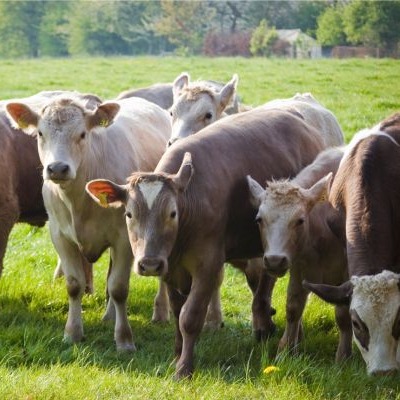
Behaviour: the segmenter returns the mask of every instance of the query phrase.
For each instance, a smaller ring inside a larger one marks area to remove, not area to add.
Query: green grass
[[[108,256],[104,255],[95,267],[95,295],[83,298],[85,339],[83,343],[72,346],[61,342],[67,311],[67,296],[63,280],[52,283],[52,274],[57,259],[46,229],[37,229],[20,223],[13,229],[6,256],[3,276],[0,281],[0,399],[185,399],[255,399],[259,398],[292,399],[400,399],[399,377],[381,378],[366,376],[364,364],[357,350],[351,360],[339,366],[333,363],[338,338],[332,308],[312,296],[306,310],[304,318],[305,339],[296,358],[282,355],[275,359],[277,344],[284,327],[286,278],[279,281],[274,292],[273,304],[279,310],[275,318],[279,332],[263,346],[252,339],[250,309],[251,297],[243,276],[228,266],[222,290],[225,327],[217,332],[203,332],[196,347],[196,370],[192,381],[174,382],[173,352],[174,324],[156,325],[151,323],[152,303],[157,286],[157,279],[132,276],[129,300],[129,317],[138,350],[134,355],[118,354],[115,350],[112,325],[100,322],[105,304],[105,280]],[[399,108],[398,80],[400,65],[396,60],[337,60],[303,61],[230,58],[218,59],[186,58],[84,58],[78,59],[0,61],[0,99],[28,96],[40,90],[69,89],[95,93],[109,100],[125,89],[173,80],[181,71],[188,71],[193,79],[208,78],[226,81],[235,73],[239,74],[239,93],[246,104],[258,105],[271,99],[289,97],[298,92],[311,92],[336,115],[348,139],[358,130],[374,124]],[[262,372],[267,365],[277,365],[281,370],[267,375]]]

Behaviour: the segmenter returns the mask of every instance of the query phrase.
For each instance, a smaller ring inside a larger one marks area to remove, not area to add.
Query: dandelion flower
[[[269,374],[275,372],[280,371],[280,368],[275,366],[271,366],[273,365],[266,367],[263,371],[264,374]]]

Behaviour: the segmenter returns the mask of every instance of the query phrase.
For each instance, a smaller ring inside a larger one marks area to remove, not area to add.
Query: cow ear
[[[218,99],[218,109],[220,113],[222,113],[229,103],[234,95],[235,95],[238,82],[238,75],[234,74],[232,78],[221,90],[218,94],[217,101]]]
[[[176,175],[174,175],[172,179],[173,181],[177,186],[180,191],[185,191],[190,181],[193,174],[194,170],[192,162],[191,153],[187,152],[186,152],[179,170]]]
[[[173,85],[173,96],[174,98],[179,96],[184,88],[188,86],[190,81],[190,77],[188,73],[185,72],[181,74],[174,80]]]
[[[310,188],[301,190],[307,201],[307,205],[310,210],[314,207],[314,205],[320,202],[326,201],[328,198],[329,190],[331,183],[333,174],[331,172],[317,182]]]
[[[335,286],[322,284],[314,284],[307,281],[303,280],[302,284],[304,288],[314,293],[326,302],[331,303],[337,305],[349,305],[351,301],[351,297],[353,292],[353,285],[350,281],[346,281],[346,282],[339,286]]]
[[[335,236],[339,239],[343,246],[346,246],[346,237],[345,218],[344,213],[341,212],[335,209],[331,206],[328,213],[326,217],[326,221],[329,228]]]
[[[119,185],[112,182],[108,180],[100,180],[92,180],[87,183],[85,188],[87,192],[93,199],[97,203],[101,206],[106,208],[111,207],[117,208],[122,206],[122,205],[126,204],[127,194],[127,187],[124,185]]]
[[[7,115],[13,127],[22,130],[29,135],[33,133],[38,124],[38,114],[26,105],[22,103],[15,103],[11,102],[6,105]]]
[[[107,127],[113,123],[115,117],[120,109],[120,105],[117,103],[110,102],[108,103],[103,103],[98,106],[94,112],[87,113],[86,120],[86,126],[89,131],[94,128],[99,127]]]
[[[259,208],[266,190],[255,180],[249,175],[246,176],[249,188],[250,200],[251,205],[256,209],[258,209]]]

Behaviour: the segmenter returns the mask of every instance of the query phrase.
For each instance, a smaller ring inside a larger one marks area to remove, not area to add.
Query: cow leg
[[[83,257],[82,261],[86,280],[85,293],[92,294],[94,293],[93,278],[93,264],[90,263]],[[53,274],[53,280],[55,280],[63,276],[64,276],[64,274],[60,258],[58,256],[57,264]]]
[[[340,362],[350,357],[352,352],[352,330],[351,319],[348,306],[335,306],[335,317],[339,330],[339,342],[338,347],[336,353],[335,361]]]
[[[9,235],[12,229],[13,225],[17,222],[19,213],[18,208],[18,204],[16,199],[12,199],[4,203],[0,204],[0,277],[3,269],[3,261],[5,254]]]
[[[181,294],[181,293],[170,285],[167,285],[170,303],[171,303],[171,308],[175,318],[176,329],[175,338],[175,356],[178,361],[180,357],[182,352],[182,344],[183,340],[181,332],[179,326],[179,318],[181,310],[187,298],[188,297]]]
[[[132,351],[136,350],[133,340],[132,332],[128,321],[127,312],[127,300],[129,289],[129,282],[131,266],[133,261],[133,258],[130,246],[122,243],[118,249],[111,248],[112,267],[107,282],[109,294],[115,308],[115,323],[114,338],[116,342],[117,350],[122,351]]]
[[[115,309],[113,301],[110,298],[108,287],[108,283],[107,285],[106,283],[106,294],[105,292],[106,300],[106,309],[104,315],[103,313],[102,321],[115,321],[116,317],[115,313]],[[112,260],[110,255],[109,263],[109,267],[107,273],[107,277],[106,282],[109,283],[108,282],[112,268]]]
[[[253,294],[252,308],[253,330],[255,336],[257,340],[265,340],[277,330],[272,318],[274,311],[271,306],[271,298],[276,279],[268,274],[265,269],[263,262],[261,258],[249,259],[244,271],[248,284]]]
[[[154,300],[153,312],[152,319],[153,322],[168,322],[170,317],[170,308],[167,284],[161,279],[159,283],[158,291]]]
[[[223,280],[224,274],[224,269],[222,268],[220,273],[218,277],[217,284],[218,285],[212,294],[212,296],[209,305],[208,305],[204,328],[211,330],[217,330],[223,326],[223,321],[221,304],[220,297],[220,288]]]
[[[176,365],[176,379],[188,377],[192,376],[194,365],[194,349],[195,343],[203,327],[208,307],[212,294],[217,288],[217,280],[210,279],[210,277],[220,273],[220,271],[223,267],[223,259],[222,255],[212,254],[205,252],[211,258],[198,265],[192,278],[192,286],[188,297],[180,312],[179,319],[179,328],[182,335],[182,353]]]
[[[287,347],[291,351],[296,351],[301,337],[301,319],[308,296],[308,292],[302,287],[300,274],[295,271],[291,271],[287,293],[286,312],[286,325],[284,334],[280,340],[278,347],[278,351],[280,351]]]
[[[50,230],[53,243],[59,255],[62,264],[66,282],[67,290],[69,297],[69,306],[67,322],[65,327],[64,336],[64,340],[72,342],[77,342],[83,339],[82,311],[81,302],[85,287],[85,277],[82,262],[82,256],[77,246],[63,237],[59,231],[52,229],[52,226],[50,222]]]

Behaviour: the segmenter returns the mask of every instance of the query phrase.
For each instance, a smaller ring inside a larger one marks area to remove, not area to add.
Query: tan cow
[[[35,226],[43,226],[47,220],[47,216],[42,199],[42,168],[39,157],[35,138],[24,134],[22,130],[12,127],[6,113],[6,104],[11,101],[20,101],[26,103],[36,110],[42,108],[50,99],[63,93],[72,93],[63,91],[45,91],[26,98],[0,101],[0,137],[2,156],[0,160],[0,184],[2,189],[0,193],[0,276],[3,268],[3,259],[9,234],[15,222],[25,222]],[[88,105],[93,107],[102,102],[97,96],[87,95],[86,100]]]
[[[175,350],[177,357],[176,376],[180,378],[192,375],[194,346],[203,326],[210,298],[218,287],[220,274],[225,261],[258,257],[263,254],[257,227],[254,221],[255,213],[250,203],[246,175],[251,174],[259,182],[276,177],[292,176],[312,161],[324,147],[319,133],[297,116],[284,111],[258,109],[224,118],[205,128],[201,135],[194,135],[171,146],[164,154],[153,173],[134,173],[128,185],[118,185],[108,180],[95,180],[87,183],[87,190],[98,204],[124,208],[132,250],[135,256],[134,271],[143,276],[162,276],[168,286],[173,311],[176,318]],[[262,317],[268,323],[270,304],[265,302]]]
[[[236,90],[238,82],[238,76],[235,74],[229,82],[220,88],[205,81],[198,81],[190,82],[190,78],[187,73],[183,73],[175,79],[173,86],[173,104],[170,110],[172,118],[172,133],[167,145],[173,144],[176,140],[184,138],[196,133],[221,118],[229,106],[229,114],[238,113],[238,103],[236,95]]]
[[[311,93],[298,93],[291,98],[285,99],[278,99],[270,101],[259,107],[268,108],[276,108],[300,113],[302,115],[306,122],[315,127],[321,134],[324,139],[325,147],[340,146],[344,144],[344,136],[341,128],[334,114],[317,101],[312,95]]]
[[[286,326],[285,331],[279,343],[279,351],[286,347],[296,351],[302,335],[301,319],[309,292],[301,285],[304,279],[316,283],[341,284],[347,280],[347,263],[345,251],[340,241],[332,232],[325,221],[333,209],[327,199],[327,187],[337,170],[343,154],[343,148],[330,148],[319,155],[314,162],[305,168],[293,180],[280,180],[268,182],[265,190],[255,179],[248,177],[251,201],[258,210],[256,218],[259,228],[264,250],[264,261],[266,270],[274,276],[283,277],[289,269],[290,277],[287,292],[286,315]],[[336,306],[336,320],[341,333],[335,360],[342,361],[351,355],[351,342],[352,334],[349,310],[347,306]]]
[[[109,212],[97,207],[85,192],[85,184],[89,180],[104,176],[123,184],[131,172],[137,170],[151,171],[165,149],[166,140],[170,132],[170,119],[168,113],[154,104],[138,98],[102,103],[94,110],[87,109],[78,96],[62,96],[53,100],[38,113],[23,103],[7,103],[7,110],[10,116],[20,128],[37,135],[39,154],[43,167],[43,198],[48,215],[51,238],[61,260],[66,279],[69,302],[68,318],[65,329],[65,338],[75,343],[83,338],[83,328],[81,312],[81,300],[85,286],[85,279],[82,267],[89,262],[95,262],[106,248],[110,248],[112,265],[107,284],[110,297],[109,308],[115,307],[115,338],[117,349],[132,351],[135,347],[127,317],[126,302],[128,292],[130,271],[133,258],[124,221],[122,208]]]

